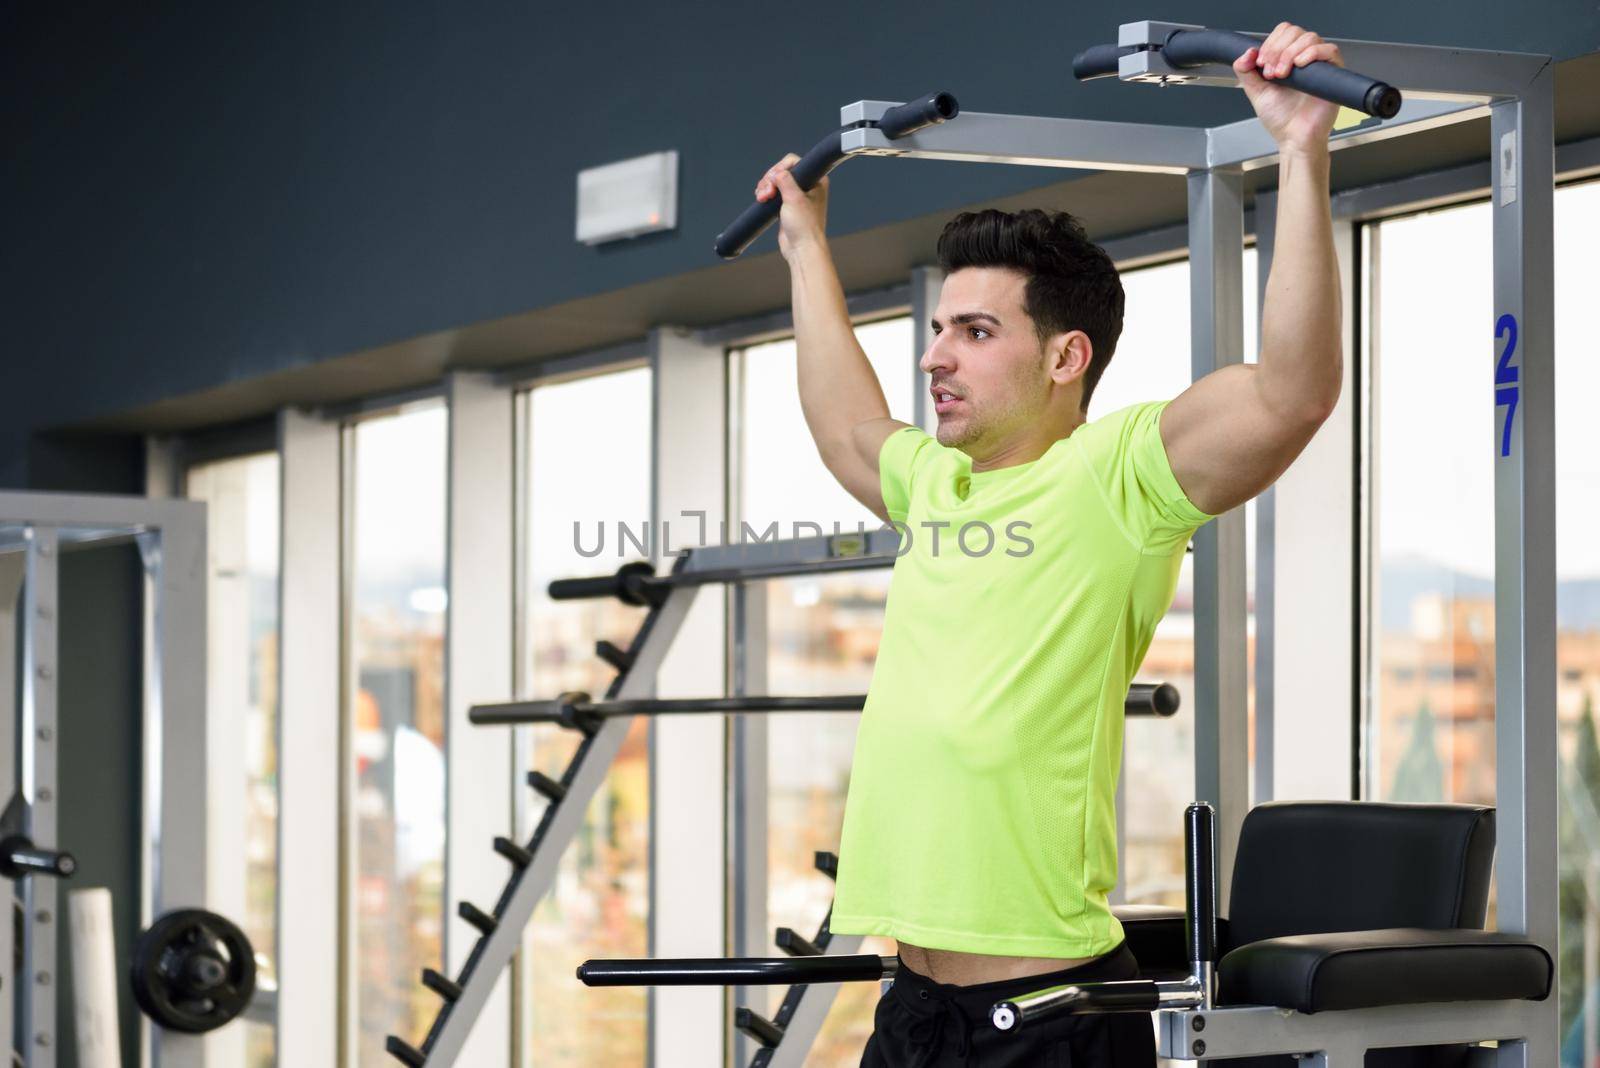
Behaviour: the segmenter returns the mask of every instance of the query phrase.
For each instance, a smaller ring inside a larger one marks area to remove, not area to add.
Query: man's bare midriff
[[[1044,958],[997,956],[920,948],[900,941],[898,945],[899,955],[908,967],[919,974],[939,983],[962,986],[1021,978],[1072,968],[1086,963],[1095,958]]]

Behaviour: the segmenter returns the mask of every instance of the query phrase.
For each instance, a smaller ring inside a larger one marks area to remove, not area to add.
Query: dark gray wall
[[[0,275],[12,337],[0,415],[0,480],[28,478],[14,439],[29,426],[54,426],[418,334],[507,315],[708,265],[710,238],[743,203],[765,162],[820,135],[841,103],[863,97],[899,99],[937,87],[954,91],[968,109],[1159,121],[1210,121],[1243,113],[1239,96],[1215,91],[1159,92],[1072,83],[1066,63],[1079,47],[1110,37],[1117,22],[1160,12],[1131,0],[1102,5],[887,0],[874,4],[308,4],[9,5],[0,17],[0,84],[6,152]],[[1335,35],[1578,54],[1600,47],[1600,10],[1589,0],[1433,5],[1357,0],[1341,5],[1206,0],[1183,5],[1184,20],[1262,29],[1285,16]],[[673,146],[683,154],[680,230],[597,251],[573,242],[574,173],[579,168]],[[848,232],[1031,188],[1059,176],[1021,168],[922,165],[911,182],[891,161],[860,161],[836,191],[832,228]]]

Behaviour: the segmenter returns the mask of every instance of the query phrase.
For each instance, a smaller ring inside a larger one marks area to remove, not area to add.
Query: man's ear
[[[1062,386],[1080,378],[1087,372],[1093,357],[1092,342],[1082,330],[1073,330],[1052,336],[1047,349],[1050,355],[1049,371],[1053,380]]]

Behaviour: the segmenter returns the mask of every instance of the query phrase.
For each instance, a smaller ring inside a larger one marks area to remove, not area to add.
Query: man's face
[[[1026,275],[1006,268],[965,268],[946,276],[932,324],[934,338],[919,364],[930,375],[932,398],[938,418],[936,438],[941,445],[980,454],[1013,437],[1018,430],[1040,417],[1049,397],[1052,382],[1045,351],[1024,308]]]

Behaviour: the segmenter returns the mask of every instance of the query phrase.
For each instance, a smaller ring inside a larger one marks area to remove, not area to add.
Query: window
[[[245,772],[240,811],[244,822],[225,837],[242,841],[246,866],[244,914],[236,919],[255,949],[259,986],[275,986],[277,882],[277,702],[279,546],[279,461],[273,453],[218,461],[189,468],[186,477],[185,495],[207,504],[207,676],[209,712],[214,721],[242,724]],[[274,1027],[246,1019],[245,1049],[249,1068],[272,1068],[277,1057]]]
[[[745,428],[736,447],[736,517],[759,533],[775,522],[783,539],[842,530],[875,529],[881,522],[843,490],[821,462],[802,415],[796,387],[796,352],[792,339],[731,351],[736,383],[733,425]],[[767,716],[769,762],[768,829],[768,929],[787,925],[810,938],[832,903],[833,881],[812,867],[815,850],[837,851],[858,716],[852,713],[799,713]],[[890,571],[886,568],[768,582],[767,688],[774,694],[863,694],[869,684],[881,629]],[[859,326],[856,332],[896,418],[911,421],[916,356],[910,319],[902,317]],[[815,1066],[855,1065],[869,1033],[878,990],[872,983],[844,984],[806,1063]],[[770,996],[771,1004],[750,1006],[770,1016],[785,988],[751,988]],[[892,942],[870,938],[861,952],[893,954]]]
[[[1388,220],[1365,229],[1366,252],[1373,285],[1365,323],[1370,349],[1371,414],[1371,696],[1365,743],[1366,797],[1383,800],[1494,803],[1493,453],[1494,412],[1482,385],[1487,338],[1481,316],[1461,312],[1491,305],[1490,216],[1487,203]]]
[[[347,642],[346,686],[348,845],[350,976],[358,1064],[365,1068],[392,1064],[383,1047],[386,1033],[424,1035],[437,1010],[437,998],[417,981],[423,967],[442,968],[445,796],[443,677],[444,672],[446,455],[447,411],[434,403],[361,422],[347,430]]]
[[[1498,426],[1489,386],[1492,243],[1489,205],[1478,203],[1383,221],[1366,228],[1366,253],[1375,295],[1367,322],[1373,415],[1369,451],[1374,483],[1369,520],[1373,561],[1369,614],[1372,694],[1365,724],[1365,796],[1376,798],[1495,803],[1493,559],[1493,456]],[[1562,1068],[1595,1063],[1596,976],[1585,974],[1582,947],[1600,926],[1600,760],[1595,707],[1600,688],[1600,512],[1593,489],[1600,481],[1600,449],[1596,445],[1589,400],[1600,390],[1600,368],[1589,355],[1594,334],[1592,249],[1600,234],[1600,182],[1559,187],[1555,196],[1555,275],[1557,563],[1557,680],[1561,1037]]]
[[[644,540],[650,516],[651,382],[649,369],[634,369],[534,388],[525,397],[522,578],[524,585],[519,684],[525,698],[548,698],[571,690],[602,696],[616,673],[595,655],[595,641],[607,638],[625,649],[647,612],[611,599],[553,602],[546,593],[552,579],[605,574],[642,555],[622,530]],[[563,856],[552,890],[536,909],[523,941],[532,963],[524,1002],[530,1013],[530,1043],[540,1067],[646,1064],[647,990],[635,987],[589,989],[576,982],[575,968],[583,959],[649,956],[650,719],[638,717],[572,845]],[[558,779],[576,749],[577,736],[556,726],[528,729],[528,766]],[[596,413],[605,413],[603,432],[597,432]]]
[[[1158,626],[1137,677],[1141,681],[1171,683],[1182,695],[1182,709],[1171,719],[1135,717],[1126,721],[1123,781],[1133,787],[1123,790],[1125,808],[1121,814],[1125,846],[1120,862],[1120,881],[1127,902],[1182,906],[1184,886],[1182,812],[1194,798],[1194,598],[1192,556],[1185,561],[1171,608]],[[1175,398],[1193,381],[1190,362],[1189,273],[1187,260],[1122,272],[1126,301],[1123,332],[1114,356],[1091,400],[1091,420],[1135,403]],[[1247,248],[1244,259],[1245,361],[1256,359],[1257,263],[1255,251]],[[1254,561],[1255,503],[1246,504],[1250,695],[1254,697]]]

